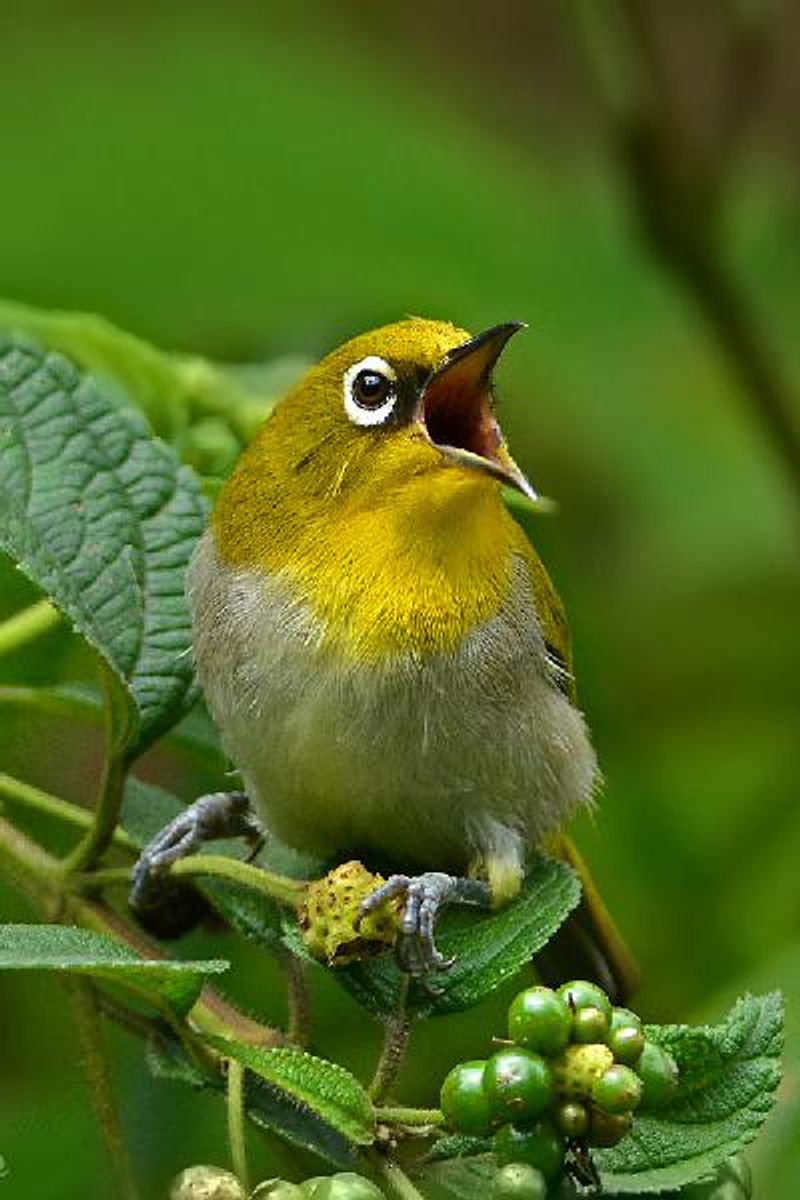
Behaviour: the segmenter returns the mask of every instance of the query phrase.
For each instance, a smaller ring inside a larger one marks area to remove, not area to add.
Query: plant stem
[[[311,1027],[311,999],[307,976],[306,965],[287,949],[283,948],[278,956],[286,976],[288,996],[288,1008],[287,1039],[291,1044],[303,1047],[307,1044]]]
[[[53,627],[61,620],[61,614],[48,600],[42,599],[0,624],[0,655],[16,650]]]
[[[424,1198],[396,1161],[384,1157],[377,1151],[368,1151],[367,1156],[373,1166],[396,1200],[424,1200]]]
[[[246,1193],[250,1191],[244,1124],[244,1067],[237,1061],[230,1059],[226,1061],[227,1083],[227,1106],[228,1136],[233,1170]]]
[[[108,751],[103,780],[98,801],[92,821],[84,837],[63,862],[66,874],[90,869],[112,841],[117,827],[129,762],[124,756]]]
[[[396,1011],[387,1019],[385,1026],[383,1046],[368,1093],[373,1103],[380,1103],[390,1090],[400,1072],[411,1035],[411,1018],[407,1010],[407,1000],[409,985],[409,977],[405,975]]]
[[[392,1106],[386,1107],[376,1107],[375,1112],[377,1120],[383,1123],[419,1127],[437,1126],[444,1123],[444,1115],[441,1110]]]
[[[208,876],[226,879],[259,892],[283,905],[295,908],[303,898],[307,886],[304,882],[271,873],[247,863],[220,855],[188,855],[172,863],[168,873],[174,877],[193,877]]]
[[[36,810],[85,830],[90,829],[94,818],[91,812],[9,775],[0,772],[0,794],[5,797],[28,808]],[[133,840],[121,829],[117,829],[112,839],[117,846],[137,852],[137,847]]]
[[[81,1045],[85,1070],[93,1107],[112,1166],[117,1185],[115,1193],[126,1200],[137,1200],[139,1194],[133,1177],[131,1163],[124,1141],[119,1115],[114,1100],[94,989],[84,980],[70,980],[68,985],[73,997],[74,1009]]]

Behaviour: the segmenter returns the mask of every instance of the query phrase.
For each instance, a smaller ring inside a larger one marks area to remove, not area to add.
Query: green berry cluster
[[[495,1186],[496,1200],[535,1200],[546,1195],[547,1182],[562,1174],[568,1148],[612,1147],[629,1131],[636,1108],[655,1109],[670,1100],[677,1087],[677,1066],[669,1054],[645,1038],[639,1017],[627,1009],[613,1007],[604,990],[588,981],[572,981],[555,990],[535,986],[518,993],[508,1012],[508,1042],[487,1060],[460,1063],[447,1075],[441,1090],[441,1108],[449,1125],[459,1133],[481,1137],[491,1136],[500,1167]]]

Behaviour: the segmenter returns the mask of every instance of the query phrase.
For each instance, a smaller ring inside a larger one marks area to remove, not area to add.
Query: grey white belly
[[[560,689],[535,618],[526,566],[518,562],[511,598],[494,618],[473,630],[453,652],[422,660],[406,653],[377,662],[348,663],[325,639],[319,620],[293,596],[285,580],[225,567],[208,532],[196,550],[189,581],[198,669],[210,710],[253,802],[268,828],[289,845],[320,854],[375,851],[402,864],[463,871],[475,858],[488,854],[517,858],[591,800],[597,769],[583,718]]]

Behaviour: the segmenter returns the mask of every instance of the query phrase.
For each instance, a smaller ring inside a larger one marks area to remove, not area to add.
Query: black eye
[[[353,399],[362,407],[368,409],[375,409],[384,403],[391,391],[391,381],[383,375],[378,372],[370,370],[363,370],[358,373],[353,382],[352,389]]]

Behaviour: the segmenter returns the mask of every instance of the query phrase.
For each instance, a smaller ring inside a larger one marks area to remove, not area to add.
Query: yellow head
[[[279,406],[241,460],[223,495],[219,519],[235,496],[245,502],[253,517],[260,481],[269,482],[270,496],[264,495],[268,511],[280,497],[290,496],[298,506],[375,506],[395,502],[402,491],[420,484],[445,483],[444,490],[458,492],[500,480],[532,497],[532,489],[508,453],[493,411],[490,373],[506,342],[522,326],[515,322],[497,326],[474,338],[450,323],[412,318],[360,335],[330,353],[304,376]]]
[[[506,342],[521,326],[515,322],[495,327],[474,338],[449,323],[413,318],[366,333],[337,348],[309,371],[276,409],[242,457],[219,498],[213,521],[217,545],[226,563],[287,574],[331,622],[352,628],[362,611],[363,634],[381,621],[382,627],[439,624],[449,606],[466,620],[491,606],[487,593],[505,590],[510,566],[505,543],[512,536],[499,492],[503,482],[532,497],[532,489],[508,453],[492,407],[491,372]]]

